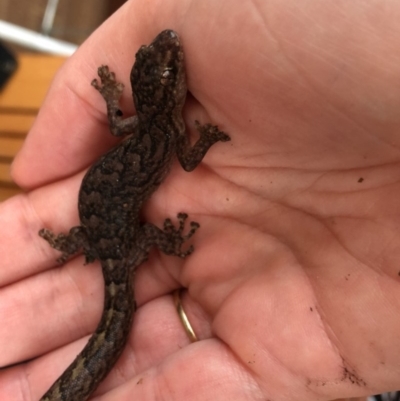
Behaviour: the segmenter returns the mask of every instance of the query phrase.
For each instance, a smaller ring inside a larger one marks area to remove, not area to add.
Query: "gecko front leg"
[[[108,119],[111,132],[114,136],[121,136],[135,132],[138,126],[138,118],[135,116],[123,119],[123,114],[119,106],[119,101],[122,95],[124,87],[122,83],[116,81],[115,73],[110,71],[108,66],[103,65],[98,68],[98,75],[101,81],[101,85],[96,78],[92,80],[91,85],[100,92],[106,103]]]

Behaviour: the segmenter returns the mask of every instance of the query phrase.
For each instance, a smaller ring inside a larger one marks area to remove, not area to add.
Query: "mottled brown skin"
[[[57,235],[46,229],[40,230],[39,235],[48,241],[52,247],[62,252],[59,262],[64,262],[71,255],[83,249],[87,263],[98,259],[101,263],[105,286],[104,310],[98,327],[83,350],[40,400],[43,401],[84,401],[89,397],[114,365],[125,346],[136,306],[134,297],[133,282],[135,269],[147,258],[150,249],[154,244],[164,253],[184,258],[193,251],[193,247],[182,250],[183,243],[193,235],[200,224],[191,221],[189,233],[183,234],[187,214],[178,214],[179,226],[175,227],[169,218],[165,220],[163,229],[140,221],[139,213],[144,201],[149,198],[169,172],[172,161],[176,154],[184,170],[191,171],[199,164],[210,147],[216,142],[230,140],[229,136],[208,124],[201,126],[195,122],[201,136],[194,146],[190,147],[181,113],[187,91],[182,47],[177,34],[169,29],[159,34],[149,46],[142,46],[136,54],[136,60],[131,72],[131,80],[137,116],[123,119],[118,103],[124,86],[115,81],[115,75],[104,65],[97,70],[102,84],[95,80],[91,83],[102,95],[106,102],[111,131],[114,136],[130,134],[124,141],[99,159],[89,170],[84,178],[80,189],[78,206],[81,225],[71,229],[68,235],[61,234]]]

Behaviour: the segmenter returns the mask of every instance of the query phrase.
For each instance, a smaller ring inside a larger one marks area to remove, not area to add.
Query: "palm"
[[[98,391],[107,399],[139,399],[155,389],[176,399],[252,399],[329,399],[360,394],[370,394],[395,387],[399,356],[397,315],[399,311],[397,258],[399,231],[398,141],[396,133],[400,103],[395,84],[400,72],[390,50],[394,47],[382,27],[358,18],[359,30],[351,29],[362,5],[354,1],[343,18],[333,4],[318,9],[312,1],[302,18],[296,19],[297,3],[270,6],[263,17],[266,25],[253,35],[240,34],[229,26],[210,43],[202,42],[200,33],[181,32],[186,52],[189,87],[193,95],[184,114],[190,127],[195,118],[216,123],[232,136],[232,143],[215,145],[198,169],[188,175],[176,165],[167,180],[146,206],[145,217],[157,224],[183,210],[202,225],[193,240],[196,251],[184,261],[156,253],[139,269],[136,285],[140,306],[132,332],[131,342],[118,365]],[[66,87],[56,84],[14,168],[15,178],[30,189],[51,181],[59,181],[37,190],[28,198],[42,220],[60,231],[76,223],[75,199],[82,173],[77,173],[112,144],[89,106],[82,107],[88,97],[98,110],[102,105],[89,84],[97,65],[105,61],[96,52],[104,42],[93,40],[92,45],[75,57],[59,79],[74,89],[73,102],[61,95]],[[32,294],[41,291],[30,303],[21,302],[21,316],[32,314],[33,307],[46,309],[46,319],[18,320],[0,330],[0,337],[15,342],[28,344],[21,351],[7,350],[3,356],[6,365],[50,351],[87,334],[95,327],[101,308],[102,284],[97,264],[82,269],[82,261],[77,258],[64,267],[18,283]],[[50,267],[55,256],[33,235],[43,222],[30,225],[33,241],[28,256],[7,251],[3,286]],[[50,377],[52,367],[61,371],[85,342],[86,337],[29,365],[40,395],[44,370]],[[190,296],[184,298],[184,306],[201,341],[190,346],[174,310],[169,294],[174,288],[187,286]],[[130,67],[128,60],[141,42],[124,55],[117,75],[123,79]],[[49,301],[62,291],[66,294],[62,323],[58,317],[60,306]],[[120,28],[119,15],[96,37],[109,38],[109,32]],[[27,228],[10,222],[2,226],[3,231],[12,225],[15,239],[21,239]],[[43,162],[43,157],[50,158],[63,156],[51,170]],[[3,207],[3,212],[21,209],[17,200]],[[17,286],[3,292],[3,299],[14,299]],[[94,57],[93,65],[86,65],[88,51]],[[4,240],[5,249],[15,249],[15,245]],[[48,132],[53,125],[59,125],[57,132]],[[319,24],[309,24],[308,14]],[[49,115],[59,123],[48,124]],[[96,302],[86,301],[88,296],[96,297]],[[392,23],[388,14],[385,29]],[[375,33],[365,37],[364,29]],[[81,323],[72,326],[71,317]],[[332,15],[336,16],[334,29],[331,22]],[[77,77],[74,68],[84,71]],[[54,330],[63,334],[54,339]],[[19,262],[19,270],[10,267]]]

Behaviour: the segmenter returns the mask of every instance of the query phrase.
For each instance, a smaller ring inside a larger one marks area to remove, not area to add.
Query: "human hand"
[[[192,94],[184,113],[189,128],[194,120],[216,123],[231,136],[233,142],[215,145],[206,156],[203,165],[188,175],[177,164],[165,182],[150,200],[144,212],[146,219],[157,224],[183,210],[202,225],[192,240],[196,251],[184,261],[153,252],[148,262],[140,267],[135,284],[139,306],[129,343],[120,361],[95,393],[103,400],[116,400],[164,398],[209,400],[278,399],[317,400],[371,394],[398,388],[399,349],[397,345],[399,298],[397,255],[399,247],[398,132],[400,99],[397,84],[400,72],[396,55],[399,6],[360,2],[265,2],[259,3],[222,1],[216,2],[130,2],[99,29],[65,65],[54,82],[36,122],[13,168],[14,179],[31,192],[0,205],[3,265],[0,275],[0,344],[6,344],[0,358],[2,367],[33,358],[27,363],[4,369],[0,375],[0,400],[30,399],[36,401],[81,349],[96,326],[102,309],[102,281],[98,263],[82,267],[82,258],[75,258],[62,267],[55,266],[56,255],[36,233],[43,225],[62,232],[77,223],[76,198],[84,169],[116,141],[109,134],[102,100],[90,85],[99,64],[107,63],[126,86],[122,108],[128,115],[132,110],[128,79],[135,52],[165,27],[179,32],[185,51],[189,90]],[[170,292],[179,287],[188,288],[182,303],[200,340],[191,345],[176,314]]]

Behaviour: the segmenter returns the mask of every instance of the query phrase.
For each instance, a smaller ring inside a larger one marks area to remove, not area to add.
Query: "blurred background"
[[[124,0],[0,0],[0,202],[20,192],[17,186],[12,182],[9,172],[10,163],[21,145],[36,115],[54,75],[61,65],[74,51],[97,27],[123,4]]]
[[[48,0],[1,0],[0,5],[0,20],[6,21],[31,30],[37,32],[48,34],[52,37],[76,44],[82,43],[102,22],[125,2],[124,0],[60,0],[56,1]],[[43,21],[47,11],[47,16],[54,14],[53,23],[43,27]],[[43,32],[43,28],[48,29],[48,32]]]

